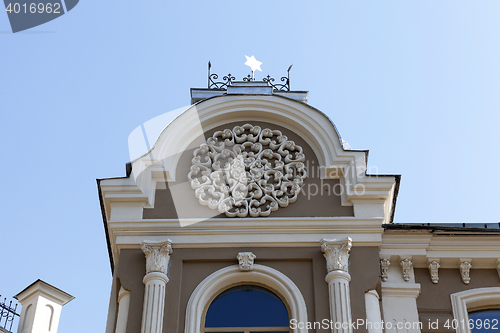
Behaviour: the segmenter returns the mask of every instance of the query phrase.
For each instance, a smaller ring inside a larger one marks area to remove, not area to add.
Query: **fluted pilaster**
[[[165,300],[165,287],[169,280],[167,276],[168,272],[168,267],[172,251],[171,244],[171,240],[159,243],[147,242],[143,242],[141,249],[142,249],[146,257],[146,274],[142,281],[145,285],[143,311],[141,333],[162,333],[163,319]]]
[[[325,239],[321,240],[321,249],[326,260],[327,272],[328,272],[324,280],[328,283],[331,319],[334,324],[332,328],[332,332],[337,333],[353,333],[350,324],[352,320],[350,300],[350,290],[349,283],[351,279],[348,269],[348,262],[350,250],[352,246],[352,240],[349,238],[342,240],[329,240]]]
[[[120,289],[118,297],[118,312],[116,326],[115,333],[125,333],[127,325],[130,300],[130,292],[122,287]]]

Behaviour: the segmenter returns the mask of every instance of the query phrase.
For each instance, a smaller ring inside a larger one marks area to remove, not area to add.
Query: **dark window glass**
[[[253,285],[241,285],[226,290],[216,297],[210,305],[207,312],[205,322],[205,327],[289,327],[289,322],[288,311],[280,298],[272,292],[262,287]]]
[[[469,313],[469,324],[471,329],[471,333],[495,333],[500,332],[500,308],[498,309],[493,309],[474,311]]]

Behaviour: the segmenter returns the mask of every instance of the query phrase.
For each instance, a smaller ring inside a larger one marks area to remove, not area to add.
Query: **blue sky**
[[[6,12],[0,15],[0,96],[2,171],[1,211],[2,267],[0,294],[10,298],[39,277],[77,297],[63,308],[59,333],[104,332],[111,277],[95,179],[124,175],[128,156],[127,137],[133,129],[153,117],[189,104],[189,87],[206,87],[207,60],[212,61],[212,71],[221,75],[230,72],[239,79],[249,74],[244,55],[253,55],[263,63],[256,79],[268,74],[280,78],[292,62],[291,80],[292,90],[310,90],[310,104],[328,114],[353,149],[370,149],[369,167],[381,174],[401,174],[402,178],[395,218],[396,222],[496,222],[500,220],[498,210],[500,122],[500,1],[425,0],[413,1],[329,1],[312,3],[304,1],[150,1],[146,2],[82,0],[72,11],[53,21],[22,33],[11,34]]]

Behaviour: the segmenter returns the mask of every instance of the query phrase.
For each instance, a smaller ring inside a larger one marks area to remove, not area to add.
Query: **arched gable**
[[[154,206],[156,183],[176,181],[176,169],[183,152],[200,146],[206,140],[204,133],[228,123],[257,121],[278,124],[299,136],[311,147],[318,161],[322,179],[339,179],[345,189],[341,194],[342,206],[352,206],[355,200],[375,199],[384,201],[393,195],[395,178],[371,177],[366,174],[366,151],[343,150],[340,137],[334,125],[326,115],[309,105],[285,97],[272,95],[230,95],[211,98],[200,102],[192,106],[178,116],[163,130],[155,144],[148,153],[132,162],[132,175],[143,192],[148,198],[150,207]],[[384,215],[388,215],[392,207],[392,198],[387,203]]]

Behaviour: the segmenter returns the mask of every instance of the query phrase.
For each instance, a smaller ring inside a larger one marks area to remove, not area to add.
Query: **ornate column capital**
[[[146,257],[146,274],[154,272],[158,272],[167,275],[168,266],[170,259],[170,255],[172,252],[171,242],[172,241],[168,240],[164,242],[154,242],[144,241],[141,246],[141,248],[144,253]]]
[[[239,262],[239,267],[241,271],[248,271],[253,270],[254,259],[257,257],[251,252],[242,252],[238,253],[237,258]]]
[[[341,240],[334,240],[322,239],[320,242],[321,246],[321,250],[324,254],[326,260],[327,268],[327,272],[329,273],[336,270],[340,270],[348,273],[348,263],[349,255],[352,245],[352,240],[349,236],[345,239]]]

